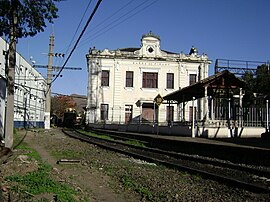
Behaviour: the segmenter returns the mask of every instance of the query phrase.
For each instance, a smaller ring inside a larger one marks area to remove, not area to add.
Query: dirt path
[[[110,186],[110,177],[105,175],[101,172],[86,165],[79,164],[73,165],[56,164],[57,160],[52,156],[46,147],[46,145],[49,142],[54,141],[54,145],[61,145],[67,137],[59,130],[54,129],[44,133],[44,134],[29,132],[26,136],[24,141],[31,147],[37,151],[41,157],[43,161],[49,163],[60,176],[61,180],[73,185],[78,190],[87,195],[91,201],[117,202],[132,201],[132,199],[128,199],[120,193],[116,193]],[[50,135],[51,132],[55,135]],[[46,144],[43,143],[47,140]],[[42,135],[42,142],[41,140]]]

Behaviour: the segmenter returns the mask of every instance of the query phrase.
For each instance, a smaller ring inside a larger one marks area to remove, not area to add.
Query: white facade
[[[46,90],[46,81],[44,77],[30,64],[18,53],[16,53],[15,81],[14,98],[14,128],[25,127],[43,127],[44,125],[45,96]],[[6,78],[5,71],[6,61],[4,53],[8,50],[8,45],[4,39],[0,37],[0,46],[1,50],[0,63],[0,74],[3,79]],[[3,111],[1,111],[1,117],[5,116]]]
[[[162,125],[170,121],[181,121],[190,119],[190,107],[192,103],[188,103],[184,109],[180,105],[164,103],[159,106],[155,103],[159,101],[154,99],[159,95],[164,96],[172,92],[189,85],[192,79],[198,81],[208,77],[208,70],[210,62],[206,54],[199,55],[196,49],[192,48],[190,54],[178,53],[173,53],[160,49],[160,38],[151,33],[142,36],[140,48],[128,48],[109,51],[108,49],[101,51],[94,49],[90,49],[89,54],[86,55],[88,67],[88,92],[87,115],[86,119],[87,123],[134,123],[143,122],[150,123],[157,122]]]

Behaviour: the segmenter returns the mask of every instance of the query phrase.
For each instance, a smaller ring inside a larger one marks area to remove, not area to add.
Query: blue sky
[[[59,78],[53,83],[52,92],[70,95],[74,93],[84,95],[87,93],[87,65],[85,56],[88,52],[89,48],[94,46],[98,49],[102,50],[105,48],[112,50],[119,48],[132,47],[140,47],[140,42],[142,34],[147,34],[150,30],[161,38],[161,49],[174,52],[179,52],[189,53],[190,48],[194,46],[198,49],[199,54],[206,53],[213,63],[210,67],[210,76],[214,73],[214,64],[216,59],[226,58],[225,59],[253,60],[265,62],[270,60],[270,33],[269,18],[270,0],[195,0],[191,1],[187,0],[103,0],[93,19],[89,25],[81,41],[66,66],[71,67],[80,67],[84,70],[78,71],[64,70],[62,73],[63,77]],[[55,37],[54,53],[66,53],[68,47],[80,22],[90,0],[67,0],[57,4],[59,11],[59,18],[56,19],[53,28],[49,23],[44,33],[40,33],[34,37],[25,39],[19,39],[17,46],[17,50],[29,61],[31,56],[36,63],[45,65],[49,62],[47,57],[50,34],[53,30]],[[95,5],[97,0],[92,0],[80,27],[71,46],[70,51]],[[65,59],[54,57],[53,66],[61,66]],[[45,69],[38,69],[42,74],[46,75]]]

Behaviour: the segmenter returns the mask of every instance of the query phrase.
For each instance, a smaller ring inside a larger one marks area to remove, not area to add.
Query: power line
[[[67,54],[70,48],[73,41],[74,40],[77,33],[79,29],[86,14],[86,13],[90,6],[92,2],[92,0],[90,0],[84,12],[83,16],[82,16],[80,21],[74,33],[69,45],[68,46],[66,52],[65,50],[65,54]],[[65,59],[63,57],[61,62]]]
[[[116,11],[111,15],[106,18],[97,25],[96,26],[95,28],[87,32],[86,35],[90,33],[94,30],[101,26],[103,24],[118,13],[133,2],[135,0],[132,0],[130,1],[126,4]]]
[[[44,92],[45,94],[45,89],[41,89],[28,86],[25,86],[19,83],[15,82],[14,84],[16,85],[14,85],[16,89],[16,87],[21,87],[25,90],[29,91],[29,93],[32,89],[33,90],[41,92]]]
[[[98,0],[98,1],[93,11],[89,17],[89,18],[86,23],[84,27],[75,44],[73,48],[67,58],[65,62],[60,70],[56,76],[50,84],[49,87],[50,88],[52,83],[57,79],[63,70],[68,61],[75,50],[77,46],[85,31],[93,17],[97,10],[99,6],[102,1],[103,0]]]
[[[133,17],[147,8],[151,6],[159,0],[155,0],[136,12],[131,15],[128,14],[130,14],[136,10],[136,9],[140,7],[144,4],[148,2],[146,1],[140,4],[134,8],[130,10],[118,18],[108,25],[102,28],[95,32],[94,33],[92,36],[84,40],[84,44],[87,44],[87,42],[97,38],[102,35],[109,31],[110,30],[116,27],[129,19]],[[129,16],[123,19],[122,18],[126,16],[128,15],[130,15]],[[119,22],[118,23],[114,25],[115,22]],[[121,20],[120,22],[117,21]],[[106,31],[103,31],[104,30]]]
[[[89,37],[83,41],[84,43],[82,44],[88,44],[85,42],[92,40],[98,36],[99,36],[107,32],[109,29],[106,30],[106,28],[111,27],[118,21],[124,19],[122,18],[130,14],[135,11],[143,5],[150,1],[151,0],[147,0],[145,1],[144,1],[138,5],[134,8],[132,8],[122,15],[104,27],[96,31],[92,34],[93,35]],[[122,23],[119,23],[116,25],[120,24]],[[116,27],[115,25],[113,28]],[[104,32],[101,31],[105,30]],[[144,8],[141,9],[144,10]],[[120,8],[119,10],[121,10]],[[100,33],[102,34],[99,34]]]

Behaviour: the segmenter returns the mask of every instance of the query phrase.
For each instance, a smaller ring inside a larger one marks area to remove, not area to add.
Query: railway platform
[[[270,139],[252,138],[228,138],[210,139],[198,137],[193,138],[191,137],[174,136],[170,136],[155,134],[136,133],[128,132],[115,131],[111,130],[95,129],[97,131],[101,132],[120,135],[128,138],[137,139],[143,141],[148,142],[148,146],[172,151],[179,152],[191,155],[198,155],[207,157],[220,159],[230,161],[234,163],[240,163],[252,165],[263,166],[270,167]]]

